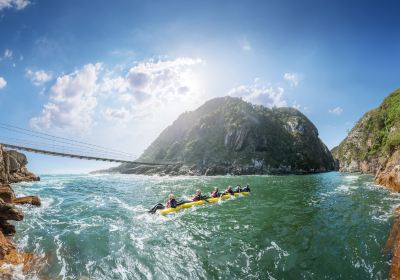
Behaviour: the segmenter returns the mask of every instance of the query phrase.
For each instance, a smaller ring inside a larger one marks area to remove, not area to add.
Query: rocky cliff
[[[17,265],[22,265],[24,271],[29,270],[29,264],[32,260],[33,255],[26,253],[18,252],[10,237],[16,233],[14,225],[8,221],[21,221],[23,218],[23,214],[22,210],[16,207],[17,204],[30,204],[40,206],[40,201],[38,197],[34,196],[16,198],[13,190],[9,184],[24,181],[32,181],[39,180],[39,177],[28,171],[26,167],[27,163],[27,160],[25,155],[16,151],[9,150],[7,151],[0,146],[0,271],[1,279],[12,279],[12,270],[8,264]]]
[[[210,100],[196,110],[182,114],[174,123],[165,129],[153,143],[149,146],[138,160],[144,162],[171,162],[180,164],[159,167],[131,164],[124,164],[105,172],[112,172],[142,174],[198,175],[253,174],[301,174],[334,170],[334,161],[330,152],[319,138],[318,131],[308,118],[294,108],[267,108],[263,106],[250,104],[238,98],[223,97]]]
[[[400,93],[400,89],[397,89],[385,98],[380,106],[366,113],[358,122],[345,139],[341,142],[339,146],[333,149],[332,153],[339,164],[339,170],[345,172],[358,172],[375,174],[375,182],[400,192]]]

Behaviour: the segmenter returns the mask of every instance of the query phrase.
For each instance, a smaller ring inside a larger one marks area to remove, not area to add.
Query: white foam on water
[[[345,180],[352,181],[358,180],[360,176],[354,175],[348,175],[344,177]]]
[[[44,209],[48,208],[52,206],[53,207],[59,206],[64,200],[63,198],[59,198],[55,199],[54,197],[47,197],[43,198],[42,196],[41,201],[41,208]],[[57,202],[56,203],[56,204],[53,203]]]
[[[89,274],[91,270],[92,267],[96,265],[96,262],[91,260],[89,260],[85,265],[86,272]]]
[[[271,245],[279,252],[283,254],[283,256],[287,257],[287,256],[291,255],[289,253],[278,246],[277,243],[276,243],[273,241],[271,241]]]
[[[118,231],[122,228],[114,224],[110,224],[109,232],[113,232]]]
[[[143,241],[147,239],[149,239],[145,236],[139,236],[131,233],[130,235],[130,239],[133,241],[133,245],[139,249],[139,250],[143,251],[144,249],[144,243]]]
[[[56,256],[58,260],[59,264],[60,262],[62,266],[60,271],[58,275],[62,277],[63,280],[66,276],[67,272],[67,266],[66,261],[62,256],[61,252],[60,252],[63,245],[62,241],[59,239],[59,235],[55,235],[57,236],[54,236],[54,241],[56,245]]]
[[[270,272],[267,272],[268,279],[271,280],[278,280],[270,274]]]
[[[390,218],[392,218],[396,208],[398,207],[398,205],[394,205],[389,209],[391,210],[386,210],[381,206],[374,206],[374,207],[369,213],[372,217],[372,219],[381,222],[386,223],[388,222]]]
[[[351,262],[354,267],[356,268],[360,268],[369,273],[370,277],[370,279],[374,279],[375,278],[374,275],[373,270],[374,272],[375,266],[373,264],[369,264],[362,258],[355,261],[352,260]]]
[[[344,193],[351,193],[353,191],[358,189],[360,187],[357,185],[352,185],[342,184],[335,188],[335,191],[334,189],[333,194]]]
[[[278,269],[280,263],[283,258],[284,257],[288,257],[290,254],[286,251],[279,247],[277,243],[273,241],[270,242],[271,246],[266,247],[265,251],[274,250],[278,253],[278,259],[274,261],[274,265],[275,269]]]
[[[0,267],[3,269],[10,271],[12,275],[12,279],[15,280],[23,280],[27,279],[23,272],[23,266],[22,264],[16,265],[8,264],[4,264]],[[31,279],[37,279],[36,277],[34,278],[28,278]]]
[[[341,185],[335,189],[336,191],[341,192],[348,192],[350,190],[350,186],[346,185]]]
[[[133,206],[129,205],[123,201],[121,200],[117,197],[110,197],[109,200],[113,202],[115,202],[121,206],[123,208],[132,212],[136,212],[138,210],[138,206]]]

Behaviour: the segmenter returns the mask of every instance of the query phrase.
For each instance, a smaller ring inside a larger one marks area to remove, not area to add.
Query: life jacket
[[[233,196],[234,193],[232,189],[228,189],[224,192],[227,193],[232,194]]]
[[[169,199],[166,203],[166,208],[171,208],[171,207],[175,208],[177,203],[175,199]]]
[[[212,197],[214,198],[218,197],[218,193],[219,195],[218,191],[213,191],[211,194]]]
[[[192,201],[197,201],[201,200],[201,196],[197,195],[195,195],[192,199]]]

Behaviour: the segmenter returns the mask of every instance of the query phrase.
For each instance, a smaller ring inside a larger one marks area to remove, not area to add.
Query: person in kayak
[[[234,195],[234,193],[232,188],[233,187],[229,185],[227,189],[225,190],[223,194],[229,194]]]
[[[242,190],[242,192],[250,192],[251,191],[248,183]]]
[[[234,191],[234,193],[238,193],[242,191],[241,186],[239,183],[235,188]]]
[[[214,187],[214,189],[211,193],[211,196],[214,198],[219,197],[221,194],[219,191],[218,187]]]
[[[176,208],[179,204],[176,200],[173,194],[171,194],[170,193],[169,198],[166,203],[165,206],[161,203],[156,204],[153,208],[149,210],[149,213],[153,213],[152,214],[156,213],[157,210],[159,210],[167,208]]]
[[[191,201],[196,202],[194,201],[199,201],[203,199],[204,199],[204,195],[203,197],[200,190],[197,190],[195,194],[191,199]]]

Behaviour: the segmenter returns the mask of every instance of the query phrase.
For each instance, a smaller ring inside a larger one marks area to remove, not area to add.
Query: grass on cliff
[[[397,89],[385,98],[379,107],[368,112],[363,116],[352,130],[350,134],[354,134],[361,131],[361,135],[357,139],[350,141],[347,139],[340,144],[338,149],[333,151],[339,159],[343,159],[344,154],[350,153],[350,157],[346,160],[356,159],[361,160],[367,160],[372,157],[381,156],[387,156],[400,147],[400,89]],[[359,141],[359,143],[354,143],[351,141]]]

